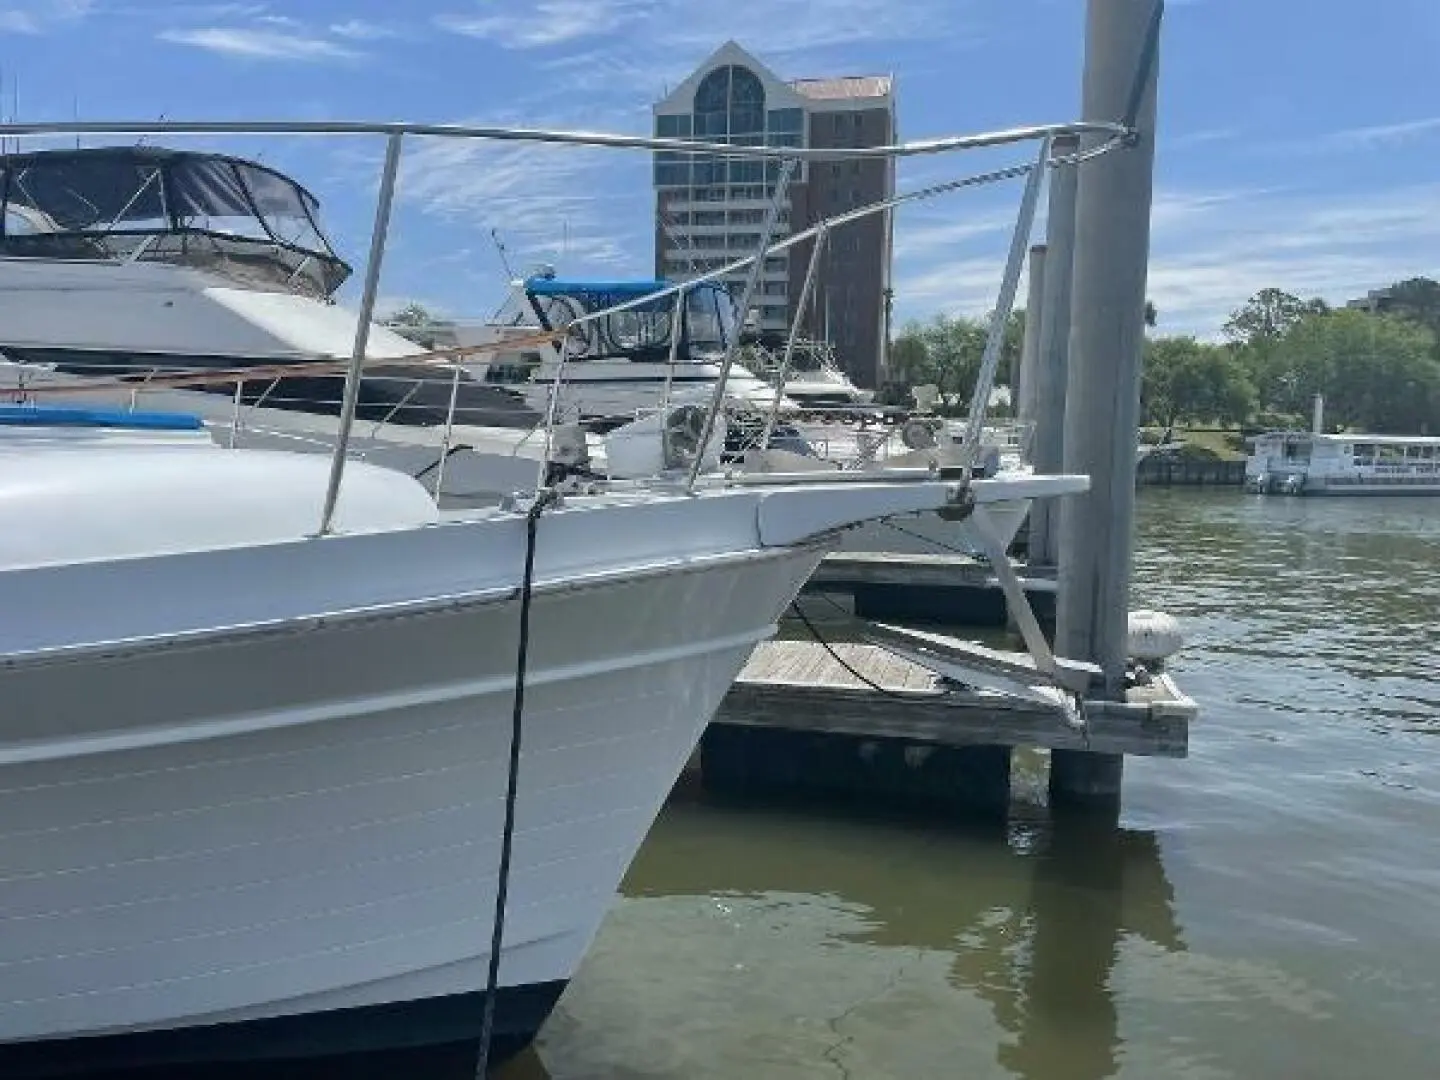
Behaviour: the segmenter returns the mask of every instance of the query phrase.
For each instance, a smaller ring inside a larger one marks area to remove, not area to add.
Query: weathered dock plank
[[[1092,703],[1086,707],[1087,730],[1079,731],[1066,724],[1058,713],[1042,705],[1002,695],[945,687],[927,670],[874,645],[835,642],[830,648],[881,690],[874,689],[845,669],[821,644],[803,641],[772,641],[758,647],[724,701],[715,721],[719,724],[881,738],[900,738],[947,746],[1021,746],[1125,755],[1183,757],[1188,753],[1189,714],[1166,700]]]

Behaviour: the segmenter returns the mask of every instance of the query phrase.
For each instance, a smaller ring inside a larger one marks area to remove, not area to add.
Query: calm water
[[[1440,500],[1263,500],[1230,493],[1152,492],[1141,498],[1135,601],[1183,615],[1192,644],[1175,668],[1206,711],[1187,761],[1130,761],[1119,829],[1051,822],[1043,805],[1043,759],[1021,761],[1016,804],[1005,830],[944,829],[807,812],[719,808],[680,793],[655,827],[592,953],[531,1057],[506,1071],[508,1080],[953,1077],[1094,1080],[1101,1078],[1437,1077],[1440,1061]]]

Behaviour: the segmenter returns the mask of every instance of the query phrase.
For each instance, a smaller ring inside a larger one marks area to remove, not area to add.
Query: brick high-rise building
[[[852,76],[782,80],[733,41],[725,44],[654,108],[655,134],[737,144],[823,148],[885,145],[897,141],[895,100],[891,76]],[[779,162],[714,159],[663,152],[655,158],[657,276],[679,280],[717,267],[758,249],[762,222],[774,191]],[[860,386],[875,388],[882,381],[888,325],[892,239],[891,214],[886,212],[834,230],[828,239],[804,325],[807,335],[829,340],[849,377]],[[782,210],[779,237],[805,229],[826,217],[894,195],[895,159],[806,162],[793,177]],[[751,311],[761,330],[788,331],[808,266],[812,246],[806,242],[767,259]],[[744,274],[732,278],[738,295]]]

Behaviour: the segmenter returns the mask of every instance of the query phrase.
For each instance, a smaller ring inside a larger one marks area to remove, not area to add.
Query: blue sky
[[[97,119],[333,118],[487,122],[645,132],[652,103],[731,36],[784,77],[886,72],[896,76],[902,137],[915,138],[1077,118],[1084,0],[454,0],[171,3],[160,0],[0,0],[0,69],[6,113],[25,119]],[[1407,275],[1440,275],[1440,0],[1170,0],[1164,40],[1150,291],[1166,331],[1214,335],[1228,311],[1266,284],[1340,301]],[[566,274],[647,274],[653,260],[648,160],[635,153],[431,142],[410,148],[382,290],[389,302],[412,297],[454,316],[483,316],[503,293],[503,276],[488,234],[498,227],[517,266],[562,259]],[[896,311],[901,320],[940,311],[980,313],[992,305],[1019,189],[1014,183],[908,208],[897,217]],[[288,170],[320,196],[336,246],[357,265],[364,253],[380,147],[374,141],[273,139],[205,140]],[[1014,154],[908,161],[900,170],[901,189],[1016,159]]]

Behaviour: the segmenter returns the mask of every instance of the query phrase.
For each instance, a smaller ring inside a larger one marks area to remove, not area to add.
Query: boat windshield
[[[738,324],[733,301],[727,290],[719,286],[700,286],[687,294],[687,336],[691,351],[699,353],[721,353],[734,338]]]
[[[0,255],[15,257],[163,261],[189,265],[237,278],[251,287],[282,287],[329,297],[349,275],[351,269],[336,254],[318,225],[318,202],[295,181],[267,167],[228,156],[131,146],[0,155]]]
[[[576,328],[571,336],[570,355],[574,360],[622,358],[664,363],[670,352],[675,297],[665,297],[617,312]],[[631,282],[569,282],[548,278],[532,278],[525,282],[525,292],[536,314],[552,327],[566,326],[581,316],[634,300],[669,287],[665,281]],[[735,332],[736,320],[730,295],[722,286],[706,284],[686,293],[684,340],[677,356],[683,362],[693,362],[706,355],[722,352]]]

